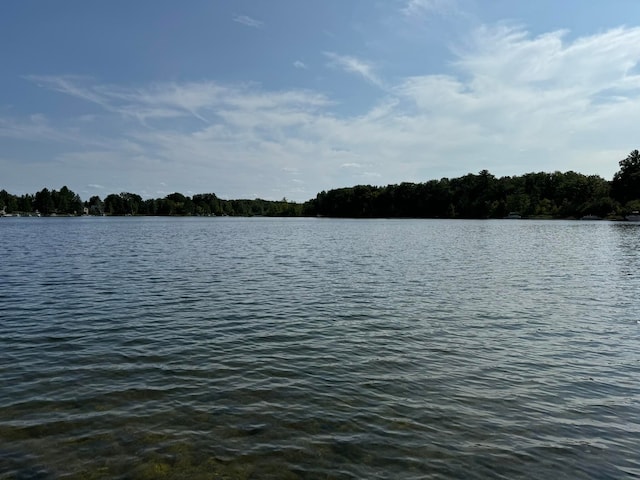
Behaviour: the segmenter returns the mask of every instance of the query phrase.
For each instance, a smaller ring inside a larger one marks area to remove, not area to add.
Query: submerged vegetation
[[[574,172],[535,173],[497,178],[486,170],[452,179],[444,178],[423,183],[405,183],[383,186],[361,185],[324,191],[305,203],[256,199],[224,200],[211,193],[188,196],[176,192],[159,199],[145,199],[133,193],[110,194],[103,200],[96,195],[83,202],[79,196],[65,186],[60,191],[44,189],[32,195],[15,196],[4,190],[0,191],[0,211],[5,214],[37,212],[42,215],[87,215],[270,216],[323,216],[364,218],[387,217],[436,218],[503,218],[513,211],[525,217],[556,218],[580,218],[586,216],[605,218],[620,218],[632,211],[640,210],[640,153],[634,149],[625,159],[619,162],[620,169],[610,182],[596,175],[589,176]]]

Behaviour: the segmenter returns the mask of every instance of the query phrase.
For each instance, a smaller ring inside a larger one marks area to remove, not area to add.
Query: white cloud
[[[572,43],[563,42],[567,31],[557,31],[531,38],[526,31],[515,27],[501,26],[496,28],[481,27],[475,34],[475,49],[461,54],[457,64],[463,70],[474,75],[477,79],[488,78],[513,86],[538,86],[544,90],[571,89],[587,94],[607,88],[638,88],[640,77],[627,74],[637,64],[640,53],[640,28],[629,29],[619,28],[596,35],[580,38]]]
[[[340,55],[333,52],[324,52],[324,55],[330,60],[329,65],[331,66],[338,67],[350,73],[358,74],[371,83],[382,88],[383,83],[379,77],[375,74],[373,65],[365,61],[352,56]]]
[[[236,22],[246,26],[254,28],[258,28],[262,26],[263,22],[259,20],[253,18],[246,15],[235,15],[233,19]]]
[[[483,27],[474,33],[467,49],[457,51],[453,69],[446,75],[421,75],[386,81],[383,97],[358,113],[340,114],[334,107],[341,100],[308,90],[267,90],[255,84],[225,85],[210,81],[127,86],[102,85],[84,77],[27,77],[33,82],[102,108],[90,123],[34,115],[28,119],[0,118],[0,136],[17,141],[52,141],[69,151],[53,154],[57,164],[38,163],[38,170],[55,179],[76,178],[80,171],[81,185],[100,184],[106,193],[116,186],[132,191],[155,191],[162,180],[166,191],[216,192],[233,198],[250,191],[265,199],[275,195],[303,201],[326,189],[367,181],[383,184],[457,176],[486,169],[497,175],[512,175],[532,171],[574,170],[611,178],[619,160],[637,145],[637,126],[640,122],[640,76],[636,73],[640,60],[640,28],[620,28],[569,41],[565,32],[551,32],[537,37],[515,27]],[[368,62],[327,52],[330,63],[380,86],[383,82]],[[25,169],[11,169],[7,159],[0,169],[16,182],[24,182]]]
[[[296,60],[293,64],[294,67],[298,69],[304,69],[304,70],[308,69],[308,66],[303,62],[299,60]]]

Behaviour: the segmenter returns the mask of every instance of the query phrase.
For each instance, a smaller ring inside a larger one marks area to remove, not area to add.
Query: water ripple
[[[602,222],[488,222],[296,219],[5,219],[0,226],[0,240],[5,250],[0,275],[0,478],[292,478],[407,478],[637,478],[640,474],[636,452],[640,439],[639,308],[635,300],[640,289],[640,227]]]

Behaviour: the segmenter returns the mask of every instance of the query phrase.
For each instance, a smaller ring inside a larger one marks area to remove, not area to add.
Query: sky
[[[7,0],[0,3],[0,188],[17,195],[66,186],[85,199],[128,191],[152,199],[178,192],[188,195],[212,192],[225,199],[254,198],[306,201],[324,190],[362,184],[381,185],[457,177],[487,169],[497,177],[536,172],[572,171],[611,179],[623,158],[640,144],[640,2],[636,0],[321,0],[136,0],[87,1],[83,0]]]

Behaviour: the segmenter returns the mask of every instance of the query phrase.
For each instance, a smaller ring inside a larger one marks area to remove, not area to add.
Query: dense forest
[[[96,195],[83,202],[79,196],[65,186],[58,191],[45,188],[33,195],[15,196],[4,190],[0,191],[0,211],[3,215],[18,214],[61,215],[102,215],[299,216],[322,216],[368,218],[380,217],[443,218],[502,218],[513,212],[526,217],[553,218],[581,218],[585,216],[595,216],[603,218],[621,218],[632,211],[640,210],[640,153],[635,149],[624,159],[619,162],[620,169],[610,182],[596,175],[587,176],[576,172],[530,173],[519,176],[496,177],[485,170],[478,173],[450,179],[431,180],[424,183],[405,183],[383,186],[361,185],[324,191],[305,203],[256,199],[222,200],[213,193],[185,196],[177,192],[158,199],[144,199],[139,195],[127,192],[110,194],[103,199]]]

